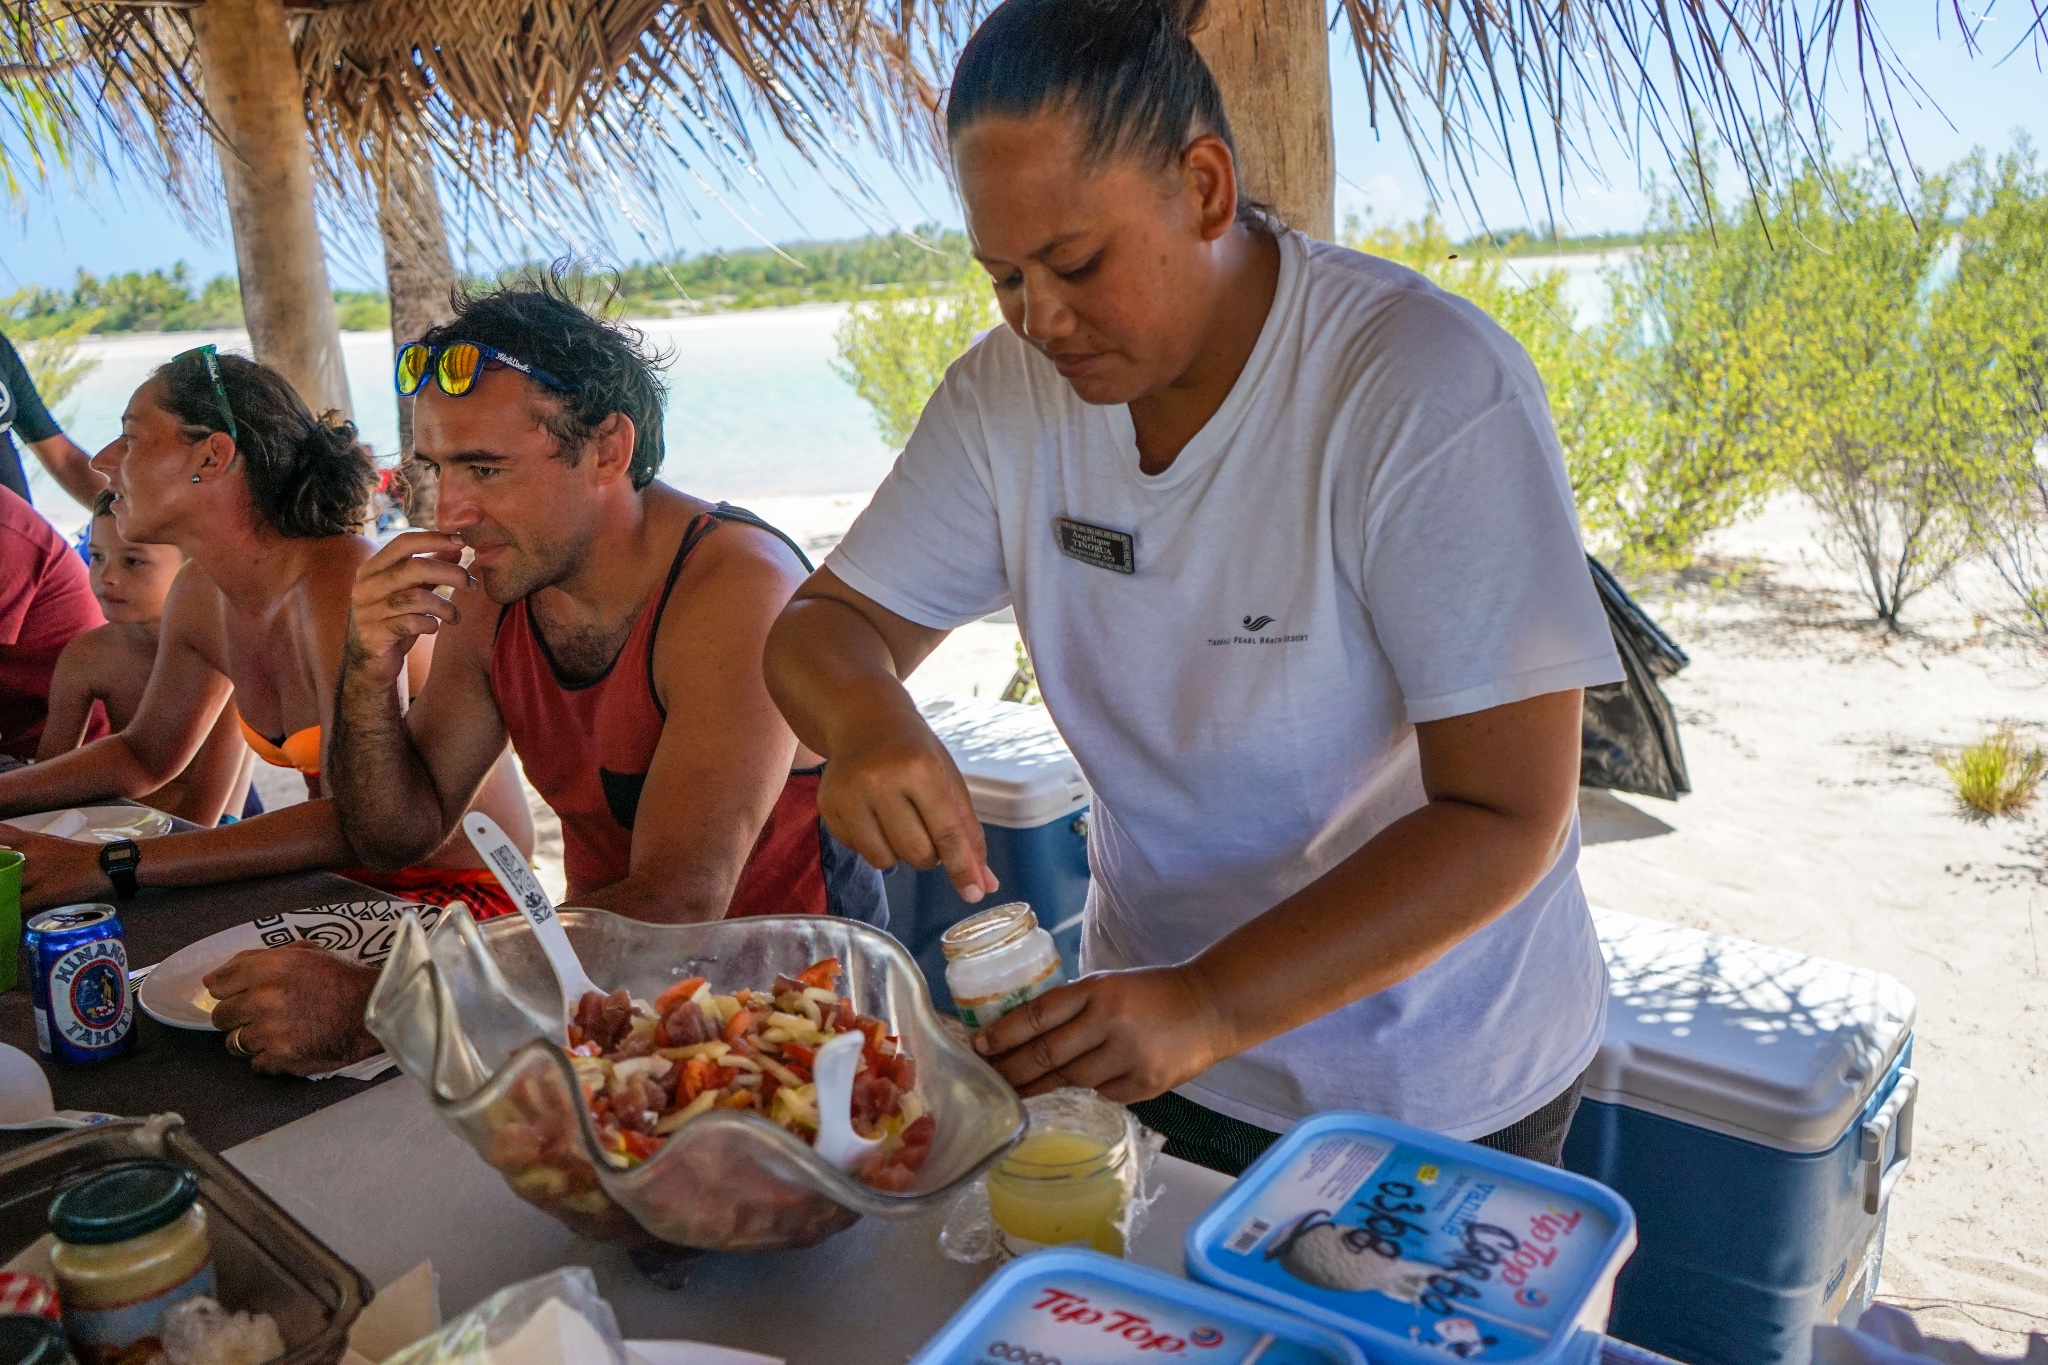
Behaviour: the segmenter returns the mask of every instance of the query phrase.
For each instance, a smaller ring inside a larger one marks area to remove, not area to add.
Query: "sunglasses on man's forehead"
[[[418,394],[430,378],[451,398],[469,394],[488,363],[498,363],[562,393],[572,392],[570,385],[549,372],[488,345],[464,340],[436,346],[417,341],[401,348],[396,359],[394,382],[397,393],[404,397]]]
[[[238,439],[238,431],[227,393],[222,380],[217,351],[214,344],[205,344],[179,353],[172,358],[170,365],[175,366],[195,356],[199,359],[208,378],[224,423],[223,428],[232,439]]]

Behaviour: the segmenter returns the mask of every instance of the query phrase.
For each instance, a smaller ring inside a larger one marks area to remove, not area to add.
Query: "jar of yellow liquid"
[[[1122,1109],[1086,1092],[1065,1091],[1026,1100],[1031,1125],[1022,1141],[991,1169],[986,1182],[991,1216],[1006,1251],[1014,1257],[1046,1246],[1077,1245],[1120,1257],[1125,1253],[1122,1224],[1132,1181],[1130,1140]]]

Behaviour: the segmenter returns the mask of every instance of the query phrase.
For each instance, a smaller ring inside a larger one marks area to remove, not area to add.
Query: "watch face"
[[[107,845],[102,851],[100,858],[103,870],[110,873],[131,871],[139,865],[139,847],[133,840],[124,840]]]

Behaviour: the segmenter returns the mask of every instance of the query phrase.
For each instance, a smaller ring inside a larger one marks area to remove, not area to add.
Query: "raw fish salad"
[[[860,1014],[834,988],[842,972],[837,958],[826,958],[795,976],[778,975],[771,990],[714,994],[702,976],[677,981],[650,1004],[622,992],[584,994],[569,1029],[570,1055],[603,1150],[616,1166],[631,1167],[653,1155],[668,1135],[714,1108],[757,1112],[806,1142],[815,1142],[819,1121],[812,1069],[817,1049],[838,1033],[859,1032],[866,1039],[852,1092],[851,1119],[856,1133],[884,1144],[864,1160],[857,1177],[877,1189],[908,1191],[930,1151],[935,1126],[915,1091],[915,1066],[881,1020]]]

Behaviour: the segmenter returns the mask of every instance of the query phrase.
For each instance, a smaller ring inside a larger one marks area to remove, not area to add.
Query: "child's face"
[[[91,585],[109,622],[124,624],[154,624],[162,616],[165,598],[184,557],[175,546],[135,544],[121,538],[112,515],[94,517],[89,544]]]

